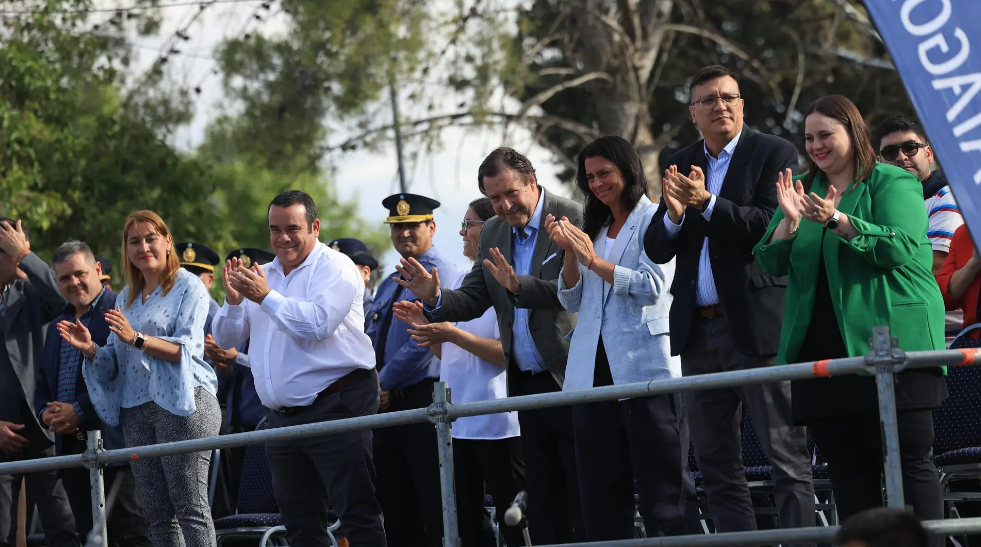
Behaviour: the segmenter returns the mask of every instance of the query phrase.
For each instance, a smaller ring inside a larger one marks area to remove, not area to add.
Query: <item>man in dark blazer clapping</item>
[[[425,302],[431,322],[468,321],[479,317],[492,306],[496,309],[507,370],[509,395],[525,395],[560,391],[564,380],[569,344],[565,336],[575,328],[576,315],[565,311],[557,298],[558,276],[563,263],[564,251],[552,242],[544,230],[544,219],[550,214],[556,218],[566,217],[577,226],[581,221],[581,205],[552,194],[538,184],[531,162],[512,148],[498,148],[485,158],[478,171],[478,187],[491,201],[497,215],[485,223],[481,232],[479,253],[472,269],[458,290],[440,290],[438,270],[430,274],[416,262],[403,260],[398,268],[402,278],[396,281]],[[573,440],[571,407],[564,406],[518,412],[527,478],[529,532],[535,544],[565,543],[585,540],[579,497]]]
[[[709,66],[695,75],[690,83],[691,117],[705,138],[671,155],[663,182],[663,199],[645,236],[645,250],[653,262],[662,264],[676,258],[676,274],[671,291],[674,299],[670,313],[671,354],[681,355],[684,376],[774,366],[783,315],[786,279],[769,276],[756,263],[751,252],[764,233],[777,204],[775,184],[779,173],[788,168],[797,173],[798,157],[795,147],[784,139],[755,132],[743,125],[743,102],[736,79],[722,66]],[[740,426],[745,408],[750,413],[757,436],[771,462],[779,524],[785,528],[815,525],[811,469],[804,428],[792,424],[790,382],[685,393],[692,439],[717,532],[756,530],[756,520],[741,460]]]

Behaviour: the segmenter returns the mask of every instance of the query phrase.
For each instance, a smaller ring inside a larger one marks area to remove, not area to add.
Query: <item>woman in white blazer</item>
[[[578,322],[571,339],[564,391],[682,376],[679,358],[670,356],[668,323],[674,262],[659,266],[650,261],[643,249],[643,236],[657,208],[647,197],[648,184],[636,152],[625,139],[608,135],[589,144],[579,154],[577,184],[585,196],[582,230],[563,219],[548,218],[545,225],[551,239],[566,250],[564,266],[559,279],[558,298],[567,311],[578,312]],[[582,503],[588,541],[632,539],[635,483],[648,537],[700,533],[697,499],[693,479],[687,465],[689,438],[685,409],[678,393],[573,406],[574,433]]]

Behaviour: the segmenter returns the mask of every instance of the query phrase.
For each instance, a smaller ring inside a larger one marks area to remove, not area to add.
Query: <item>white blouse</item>
[[[451,390],[452,403],[460,403],[507,398],[507,369],[483,360],[454,344],[443,342],[440,380],[448,383]],[[452,437],[459,439],[490,440],[507,438],[521,435],[516,412],[458,418],[452,426]],[[500,333],[495,311],[492,306],[478,319],[453,324],[460,329],[479,337],[500,340]],[[450,288],[459,289],[468,270],[459,275]]]

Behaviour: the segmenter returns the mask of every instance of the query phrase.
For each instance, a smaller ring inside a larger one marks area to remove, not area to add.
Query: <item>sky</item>
[[[554,183],[557,170],[549,151],[532,143],[528,132],[516,132],[507,143],[503,143],[500,129],[447,129],[443,135],[443,150],[430,155],[420,155],[415,165],[409,164],[406,175],[407,191],[435,198],[443,204],[435,211],[436,231],[434,242],[443,255],[462,268],[469,268],[469,262],[462,254],[462,242],[458,232],[460,222],[470,201],[480,196],[476,181],[477,168],[488,152],[501,145],[511,146],[526,154],[534,164],[540,182],[559,195],[570,196],[570,187]],[[168,58],[172,80],[192,88],[200,86],[201,92],[196,98],[194,120],[177,132],[171,142],[180,149],[191,150],[201,144],[208,123],[233,104],[222,94],[220,76],[212,72],[216,65],[212,57],[213,50],[227,37],[259,32],[269,35],[285,32],[287,17],[275,14],[275,4],[271,15],[261,22],[255,19],[254,14],[267,15],[259,0],[233,3],[216,3],[204,10],[189,29],[190,40],[177,43],[181,54]],[[396,148],[393,143],[377,153],[359,150],[331,156],[332,182],[342,199],[356,200],[361,217],[382,223],[388,213],[381,205],[382,198],[398,192]],[[196,4],[161,8],[163,23],[156,36],[131,36],[136,71],[146,70],[156,59],[162,47],[177,29],[183,28],[200,8]],[[399,257],[389,246],[378,259],[384,272],[392,272]],[[425,89],[427,94],[450,101],[455,100],[441,87]],[[130,0],[110,0],[95,3],[97,7],[116,7]],[[339,143],[346,139],[345,133],[331,135],[329,143]],[[91,21],[100,21],[100,14],[94,14]],[[101,14],[102,19],[110,19],[112,13]],[[167,6],[172,0],[161,0],[160,5]],[[413,113],[409,112],[402,116],[403,120]],[[389,123],[389,117],[379,123]]]

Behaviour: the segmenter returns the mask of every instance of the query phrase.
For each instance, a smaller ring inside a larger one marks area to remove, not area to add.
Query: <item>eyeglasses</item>
[[[911,157],[915,156],[920,148],[925,148],[929,145],[913,141],[909,141],[898,145],[890,145],[882,148],[880,152],[880,157],[885,160],[890,161],[894,161],[898,156],[898,152],[901,150],[906,157]]]
[[[483,224],[485,221],[482,220],[464,219],[461,225],[461,231],[467,231],[471,225]]]
[[[697,105],[703,110],[709,110],[715,107],[716,102],[721,99],[724,105],[728,107],[732,107],[736,105],[741,98],[741,94],[728,94],[719,96],[702,98],[694,101],[692,104]]]

